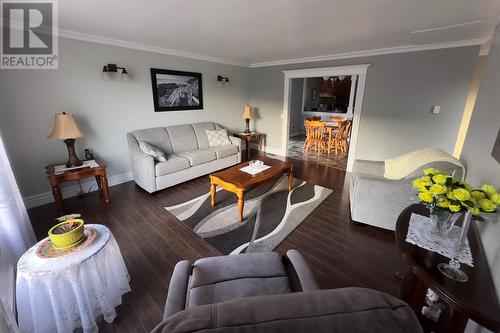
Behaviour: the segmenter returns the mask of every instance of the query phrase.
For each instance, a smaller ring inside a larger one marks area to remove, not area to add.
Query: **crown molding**
[[[460,41],[437,43],[418,45],[411,45],[395,47],[376,49],[343,53],[320,56],[309,57],[271,61],[267,62],[251,63],[248,67],[254,68],[301,63],[324,61],[331,60],[367,57],[388,54],[412,52],[460,47],[480,45],[487,41],[490,38],[480,38],[474,39]]]
[[[126,48],[192,59],[235,66],[255,68],[282,65],[343,59],[374,56],[387,54],[413,52],[441,49],[481,45],[489,40],[491,37],[480,38],[460,41],[437,43],[418,45],[410,45],[367,50],[318,56],[288,59],[264,62],[248,63],[194,53],[165,48],[138,43],[74,31],[61,29],[58,37],[63,38],[83,41]],[[482,51],[482,56],[488,53]]]
[[[63,38],[83,41],[120,47],[168,55],[210,62],[243,67],[248,67],[248,63],[244,63],[221,58],[198,54],[194,53],[159,47],[138,43],[117,39],[111,38],[68,30],[60,29],[59,32],[59,37]]]

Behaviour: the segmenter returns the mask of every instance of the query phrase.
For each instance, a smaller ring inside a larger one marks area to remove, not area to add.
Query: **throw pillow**
[[[150,155],[151,156],[156,160],[160,162],[166,161],[167,160],[163,151],[162,151],[158,148],[152,145],[142,141],[140,141],[139,144],[140,149],[146,154]]]
[[[208,136],[209,146],[212,147],[228,144],[231,144],[231,140],[230,142],[226,129],[220,129],[218,130],[206,130],[207,136]]]

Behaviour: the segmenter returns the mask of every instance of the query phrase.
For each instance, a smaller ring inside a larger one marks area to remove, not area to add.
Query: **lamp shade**
[[[62,113],[55,115],[54,125],[52,131],[48,136],[48,138],[55,139],[60,139],[62,140],[79,138],[83,136],[74,119],[71,114]]]
[[[241,116],[242,119],[251,119],[252,117],[252,109],[250,105],[246,105],[244,108],[243,112]]]

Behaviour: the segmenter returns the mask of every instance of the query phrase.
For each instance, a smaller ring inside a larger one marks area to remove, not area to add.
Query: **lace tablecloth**
[[[17,276],[16,287],[19,327],[22,333],[62,333],[73,332],[74,328],[82,327],[84,332],[99,332],[95,319],[102,314],[105,322],[112,322],[116,316],[115,307],[122,303],[122,295],[130,291],[129,276],[119,248],[109,229],[103,225],[93,224],[98,234],[96,239],[88,246],[80,250],[61,257],[53,258],[39,258],[35,252],[40,242],[31,247],[20,259],[17,266]]]
[[[436,252],[451,259],[455,252],[456,242],[461,230],[461,227],[454,226],[450,232],[450,237],[448,238],[439,237],[431,233],[432,222],[430,218],[418,214],[412,213],[409,224],[406,242],[413,244],[430,251]],[[468,241],[467,239],[458,256],[459,261],[473,267],[473,260]]]

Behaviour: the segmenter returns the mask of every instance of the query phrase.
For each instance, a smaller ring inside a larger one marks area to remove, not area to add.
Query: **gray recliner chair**
[[[425,169],[432,168],[439,169],[455,176],[457,178],[463,180],[465,177],[465,169],[463,164],[459,161],[449,156],[449,161],[440,161],[425,164],[409,173],[404,178],[397,180],[388,179],[384,177],[385,167],[384,161],[355,160],[351,177],[350,190],[350,205],[351,219],[356,222],[375,226],[381,228],[395,231],[396,222],[399,215],[406,207],[417,202],[415,191],[412,184],[415,179],[422,176]]]
[[[252,253],[200,259],[193,264],[188,261],[181,261],[176,265],[169,287],[163,320],[152,332],[157,333],[196,332],[374,332],[423,332],[414,314],[407,304],[389,295],[372,290],[360,288],[347,288],[332,290],[319,290],[312,273],[299,252],[290,249],[285,256],[281,257],[276,253]]]

